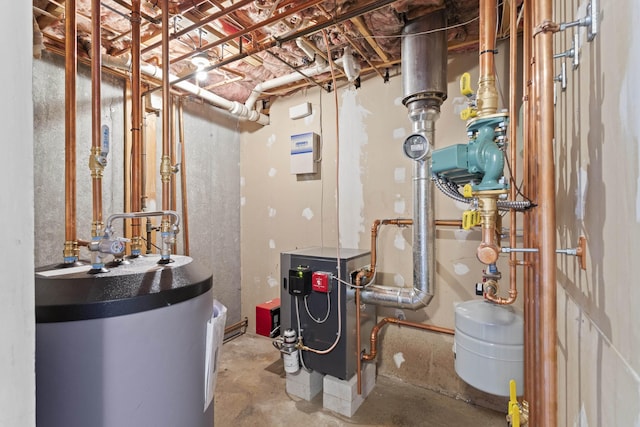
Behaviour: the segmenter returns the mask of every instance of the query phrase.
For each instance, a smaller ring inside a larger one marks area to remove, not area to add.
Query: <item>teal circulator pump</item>
[[[492,98],[480,99],[487,93],[486,89],[479,91],[477,100],[470,86],[470,74],[464,73],[461,79],[461,92],[468,100],[468,107],[461,112],[461,119],[468,121],[466,126],[468,139],[467,144],[458,144],[436,150],[432,154],[432,177],[437,187],[448,196],[458,201],[469,203],[470,207],[463,215],[463,225],[466,230],[477,225],[482,225],[482,240],[477,250],[477,257],[482,263],[489,265],[496,262],[500,253],[499,240],[500,231],[498,210],[516,209],[520,210],[528,208],[529,202],[506,201],[509,184],[503,173],[505,162],[504,152],[507,144],[507,128],[509,124],[509,116],[507,112],[497,112],[497,108],[487,108]],[[458,190],[463,187],[463,194]]]

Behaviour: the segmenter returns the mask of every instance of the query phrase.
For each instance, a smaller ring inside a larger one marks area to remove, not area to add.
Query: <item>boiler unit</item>
[[[344,380],[349,379],[355,374],[359,351],[368,345],[368,337],[363,336],[360,344],[356,343],[356,320],[355,291],[348,284],[352,284],[357,271],[369,263],[369,251],[350,249],[340,249],[339,259],[336,248],[310,248],[281,254],[281,331],[294,330],[304,346],[320,352],[305,350],[299,352],[303,366],[314,371]],[[376,308],[373,304],[361,308],[362,329],[369,330],[376,324]],[[340,267],[341,279],[347,283],[341,283],[338,279],[338,266]],[[320,354],[335,345],[334,349],[324,354]]]

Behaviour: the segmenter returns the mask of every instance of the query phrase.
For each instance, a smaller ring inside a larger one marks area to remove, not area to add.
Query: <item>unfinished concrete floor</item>
[[[307,426],[311,427],[348,426],[432,426],[436,427],[457,426],[506,426],[505,415],[494,411],[469,405],[462,401],[456,400],[422,388],[413,386],[396,379],[378,376],[375,388],[351,419],[324,409],[322,405],[322,392],[309,402],[286,393],[284,368],[279,353],[271,344],[272,339],[250,334],[246,334],[223,345],[219,362],[215,401],[215,427],[242,426]]]

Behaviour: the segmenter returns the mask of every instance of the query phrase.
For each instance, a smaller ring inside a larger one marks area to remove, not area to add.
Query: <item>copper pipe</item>
[[[100,155],[101,147],[101,42],[101,21],[100,0],[91,0],[91,23],[92,27],[91,60],[92,111],[92,147],[91,160],[96,161],[95,158]],[[101,232],[102,224],[102,168],[96,164],[92,171],[92,198],[93,214],[92,237],[96,237]]]
[[[557,338],[556,287],[556,261],[555,178],[553,143],[554,135],[554,111],[553,36],[552,32],[541,32],[533,39],[536,52],[536,84],[539,88],[538,111],[538,148],[539,204],[538,211],[540,231],[539,274],[537,278],[540,289],[540,351],[541,361],[539,375],[541,384],[539,400],[540,404],[536,411],[539,415],[537,425],[548,427],[557,426],[557,351],[556,344]],[[553,17],[551,0],[535,2],[535,23],[550,22]]]
[[[532,39],[531,8],[531,0],[525,0],[523,4],[523,110],[523,174],[524,179],[522,186],[525,193],[532,197],[529,186],[530,180],[529,163],[531,158],[529,148],[531,139],[530,135],[531,95],[531,59],[532,55],[531,48]],[[525,383],[524,388],[524,399],[534,406],[535,398],[535,390],[534,359],[533,353],[534,345],[532,328],[534,325],[531,302],[532,298],[531,277],[531,272],[528,268],[523,271],[524,317],[524,341],[525,345],[524,362]],[[524,231],[523,242],[525,247],[531,247],[530,237],[530,219],[533,212],[525,212],[523,225]],[[531,255],[524,254],[525,262],[531,262]],[[530,410],[530,419],[533,426],[534,413]]]
[[[132,107],[131,116],[131,131],[132,135],[131,160],[131,211],[136,212],[141,211],[142,180],[141,178],[142,164],[141,145],[142,147],[142,136],[141,132],[142,126],[141,89],[141,73],[140,68],[141,54],[140,50],[141,42],[141,23],[140,0],[133,0],[131,11],[131,33],[132,37],[131,56],[131,103]],[[139,218],[134,218],[131,223],[132,239],[132,249],[137,254],[141,248],[141,222]]]
[[[480,15],[479,68],[480,73],[477,94],[478,117],[494,114],[497,112],[498,102],[498,93],[495,84],[495,63],[494,59],[495,51],[495,43],[497,23],[497,0],[480,0]]]
[[[228,6],[228,7],[208,16],[208,17],[171,35],[171,40],[178,38],[215,20],[225,16],[245,6],[254,2],[256,0],[243,0],[238,2]],[[146,53],[155,48],[159,46],[162,42],[157,42],[145,47],[142,51],[142,53]]]
[[[516,200],[516,171],[517,173],[516,163],[517,113],[515,84],[517,77],[517,2],[513,0],[510,4],[509,72],[510,91],[509,92],[509,109],[510,113],[509,136],[509,167],[512,178],[509,193],[510,200]],[[501,305],[511,304],[515,302],[518,294],[517,289],[517,257],[515,252],[511,252],[509,257],[510,259],[509,298],[505,299],[492,294],[486,294],[485,299]],[[516,211],[512,209],[510,213],[509,244],[511,248],[516,248],[516,238],[517,222]]]
[[[65,126],[65,244],[66,249],[64,254],[65,260],[78,260],[77,251],[76,194],[76,114],[77,110],[76,99],[77,53],[76,0],[67,0],[65,7]]]
[[[396,324],[400,326],[406,326],[419,329],[451,335],[456,334],[453,329],[437,326],[413,322],[403,320],[393,317],[385,317],[375,325],[372,329],[370,337],[370,354],[362,354],[362,360],[369,361],[374,360],[377,355],[377,339],[380,331],[383,326],[389,323]]]
[[[184,255],[189,256],[189,245],[188,208],[187,185],[186,156],[186,152],[184,134],[184,125],[183,102],[181,98],[180,100],[178,110],[179,140],[181,144],[181,165],[180,169],[181,179],[181,191],[183,230],[182,229]]]
[[[361,286],[363,277],[370,279],[375,275],[375,271],[377,262],[377,238],[378,230],[381,225],[388,225],[407,226],[413,224],[413,219],[408,219],[399,218],[397,219],[375,219],[371,227],[371,250],[370,248],[371,255],[370,266],[369,270],[360,270],[356,276],[355,281],[355,286]]]
[[[440,226],[455,227],[462,228],[462,220],[435,220],[434,222],[436,226]]]
[[[170,206],[170,183],[171,179],[170,160],[169,156],[170,148],[169,134],[170,104],[169,63],[170,59],[169,54],[169,0],[162,0],[162,72],[163,76],[162,83],[162,156],[161,165],[162,195],[162,210],[169,210]]]
[[[170,97],[170,127],[169,125],[170,133],[170,158],[173,165],[177,159],[176,150],[176,134],[175,130],[176,104],[174,97]],[[176,179],[173,179],[174,166],[172,166],[172,178],[170,182],[170,191],[171,195],[170,200],[170,210],[176,211],[177,185]],[[177,244],[175,240],[172,246],[172,252],[177,254]]]
[[[357,317],[356,324],[356,344],[358,349],[357,364],[357,394],[360,395],[362,394],[362,383],[361,366],[362,362],[360,354],[361,354],[361,343],[360,345],[361,337],[360,310],[360,288],[355,288],[355,301]]]
[[[221,38],[213,42],[209,43],[171,60],[171,63],[175,63],[191,57],[197,53],[206,51],[222,44],[241,37],[275,22],[277,22],[289,16],[304,10],[322,2],[322,0],[308,0],[285,10],[284,12],[273,16],[255,24],[240,30],[232,34]]]

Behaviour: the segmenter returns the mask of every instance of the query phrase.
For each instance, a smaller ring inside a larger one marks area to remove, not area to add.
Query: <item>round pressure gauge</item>
[[[412,134],[407,138],[403,144],[403,149],[406,156],[414,160],[422,160],[426,158],[429,153],[430,148],[428,139],[424,135],[420,134]]]

